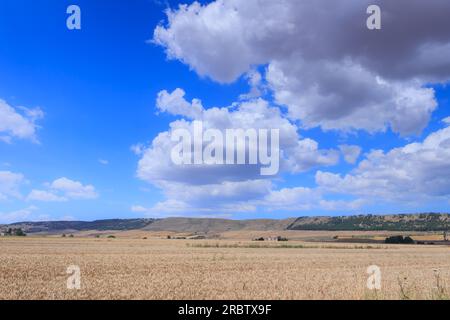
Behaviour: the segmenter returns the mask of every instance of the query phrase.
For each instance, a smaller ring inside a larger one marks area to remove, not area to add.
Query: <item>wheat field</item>
[[[0,299],[251,299],[446,299],[450,290],[450,248],[442,246],[421,246],[377,245],[369,246],[292,242],[287,245],[270,244],[257,246],[252,241],[209,240],[126,239],[59,238],[41,237],[0,238]],[[366,269],[371,265],[378,265],[382,272],[381,290],[368,290]],[[79,266],[81,285],[80,290],[67,288],[67,268],[72,265]]]

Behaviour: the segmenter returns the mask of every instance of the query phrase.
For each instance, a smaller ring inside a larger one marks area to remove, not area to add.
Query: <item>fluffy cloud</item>
[[[261,198],[270,193],[272,184],[269,180],[249,180],[247,181],[241,181],[237,182],[225,181],[221,183],[202,185],[187,185],[184,183],[169,183],[163,186],[164,191],[168,199],[176,199],[178,204],[183,203],[188,207],[199,208],[207,208],[212,211],[220,209],[225,210],[235,209],[236,203],[241,206],[245,203],[251,203],[252,200]],[[246,207],[246,209],[254,210],[254,207]]]
[[[39,190],[33,189],[30,193],[27,198],[30,201],[54,202],[60,202],[67,201],[67,198],[58,195],[52,192],[43,190]]]
[[[36,120],[41,119],[44,115],[41,109],[38,108],[32,109],[21,107],[14,108],[8,104],[3,100],[0,99],[0,140],[9,143],[11,142],[13,138],[26,139],[37,142],[36,132],[37,130]]]
[[[10,198],[10,197],[15,198],[21,198],[20,186],[26,182],[26,181],[23,175],[18,173],[14,173],[9,171],[0,171],[0,200],[4,200]]]
[[[94,199],[98,197],[97,193],[94,186],[90,185],[84,185],[80,182],[71,180],[65,177],[57,179],[48,185],[48,190],[37,190],[35,189],[31,191],[26,200],[33,201],[58,202],[72,200],[81,200]]]
[[[329,192],[351,194],[368,198],[395,201],[412,201],[436,199],[450,199],[450,126],[430,134],[423,142],[409,144],[403,147],[393,149],[388,152],[384,152],[380,150],[375,150],[369,153],[364,160],[360,162],[357,168],[347,175],[342,175],[326,172],[318,171],[316,175],[316,181],[319,187]]]
[[[275,210],[294,211],[326,210],[329,211],[352,211],[360,209],[367,201],[363,199],[345,200],[327,200],[323,190],[316,188],[295,187],[293,188],[284,188],[280,190],[276,190],[272,191],[266,196],[264,200],[259,202],[259,205],[262,205],[271,211]]]
[[[300,120],[305,128],[320,127],[326,130],[336,129],[348,131],[362,129],[370,132],[383,131],[389,128],[403,135],[418,134],[427,125],[431,113],[436,107],[434,90],[424,87],[429,83],[448,82],[450,74],[450,22],[446,13],[450,11],[450,2],[443,0],[428,2],[420,0],[366,0],[358,1],[344,0],[339,6],[330,8],[329,1],[263,0],[217,0],[202,6],[197,2],[167,11],[168,24],[158,26],[154,32],[154,41],[165,48],[169,57],[183,61],[199,74],[221,82],[232,82],[258,65],[268,65],[264,77],[273,91],[277,103],[288,106],[290,118]],[[378,4],[382,9],[382,30],[373,31],[366,29],[366,9],[371,4]]]
[[[131,148],[138,154],[142,154],[138,167],[137,177],[156,184],[168,181],[193,184],[216,184],[225,181],[247,181],[261,178],[259,165],[231,166],[224,165],[220,166],[202,165],[194,166],[190,165],[182,166],[173,164],[170,158],[171,150],[177,143],[171,141],[171,132],[176,129],[183,128],[192,133],[194,128],[191,120],[202,120],[204,129],[213,128],[225,132],[226,129],[280,129],[280,150],[283,156],[281,163],[282,170],[290,172],[303,172],[317,166],[334,165],[339,161],[338,151],[334,150],[320,150],[317,143],[310,139],[300,139],[298,132],[298,127],[283,116],[278,108],[271,107],[268,102],[262,99],[258,99],[237,103],[227,108],[214,108],[204,109],[198,99],[194,99],[192,104],[184,99],[185,92],[179,88],[171,93],[164,91],[158,95],[159,110],[165,110],[171,114],[188,118],[175,121],[170,124],[170,130],[159,134],[148,148],[138,147]],[[189,111],[196,109],[195,115]],[[162,101],[168,102],[167,107]]]
[[[10,212],[0,212],[0,223],[11,223],[30,220],[30,218],[35,210],[37,210],[37,208],[33,206],[31,206],[24,209],[22,209]],[[32,219],[35,220],[37,219]]]
[[[318,190],[309,188],[299,187],[293,188],[286,188],[269,193],[262,202],[266,207],[282,210],[310,210],[317,206],[321,200],[322,196]]]
[[[362,150],[361,147],[354,145],[340,145],[339,147],[343,155],[346,162],[350,164],[355,164],[357,161],[360,155]]]
[[[205,218],[209,218],[228,219],[232,218],[232,213],[217,213],[212,210],[208,209],[204,209],[192,208],[183,203],[176,200],[168,200],[161,202],[157,203],[156,205],[150,208],[138,205],[131,206],[131,211],[136,213],[143,214],[148,217],[157,218],[163,218],[172,217],[175,215],[178,217]],[[248,210],[241,210],[241,208],[233,208],[238,210],[235,210],[232,212],[241,211],[250,211]]]
[[[304,128],[311,128],[319,126],[325,130],[337,129],[347,131],[362,129],[372,133],[379,131],[384,131],[389,127],[394,131],[404,135],[419,134],[428,124],[431,114],[437,106],[434,96],[434,90],[429,88],[423,88],[419,81],[395,82],[384,80],[360,66],[350,62],[327,62],[319,61],[315,63],[298,61],[274,63],[268,67],[267,78],[275,93],[275,99],[280,104],[288,106],[289,116],[302,121]]]
[[[282,211],[289,211],[296,212],[316,210],[339,211],[353,212],[362,208],[368,201],[363,199],[347,200],[327,200],[323,191],[317,188],[311,188],[297,187],[274,190],[270,184],[254,181],[249,182],[209,186],[196,186],[193,197],[188,196],[192,187],[178,186],[184,189],[171,195],[182,195],[183,199],[177,199],[169,198],[149,208],[139,205],[132,206],[131,211],[153,217],[160,217],[175,216],[229,218],[239,212],[253,213],[262,210],[267,212]],[[251,195],[246,188],[254,188]]]
[[[255,70],[250,70],[246,75],[247,80],[250,87],[250,91],[246,94],[239,95],[241,100],[251,99],[259,97],[266,91],[266,87],[263,83],[263,78],[260,72],[259,72]]]
[[[109,163],[109,161],[104,159],[98,159],[98,162],[103,165],[108,165]]]
[[[185,93],[183,89],[177,88],[171,94],[165,90],[161,91],[158,95],[156,105],[159,110],[173,115],[177,115],[184,116],[190,119],[197,119],[201,117],[203,111],[203,107],[200,100],[195,99],[190,103],[184,99]]]
[[[337,164],[339,161],[339,154],[337,150],[320,150],[317,142],[311,139],[302,139],[297,142],[297,146],[291,149],[291,154],[287,161],[293,173],[303,172],[307,171],[312,168],[322,166],[331,166]]]
[[[256,210],[253,201],[264,199],[272,190],[272,176],[266,177],[260,175],[260,165],[177,165],[172,162],[170,155],[177,142],[170,141],[173,130],[183,128],[193,134],[193,120],[201,120],[205,131],[210,128],[219,130],[223,133],[228,129],[280,129],[280,165],[281,173],[301,173],[316,167],[331,166],[339,162],[339,152],[335,150],[322,150],[315,140],[300,137],[297,126],[283,116],[279,108],[271,107],[268,102],[260,98],[242,101],[225,108],[204,108],[200,100],[194,99],[189,103],[185,98],[185,92],[181,89],[177,89],[170,93],[164,90],[157,96],[157,109],[182,118],[171,123],[168,131],[160,133],[152,142],[150,146],[136,145],[132,149],[140,158],[138,165],[137,176],[141,179],[159,187],[168,199],[156,206],[167,211],[168,207],[175,211],[209,211],[213,212],[244,211]],[[247,152],[255,146],[247,146],[245,150]]]
[[[94,186],[90,185],[84,185],[80,182],[71,180],[64,177],[56,180],[51,183],[50,188],[59,191],[63,192],[65,196],[71,199],[93,199],[99,197],[95,190]]]

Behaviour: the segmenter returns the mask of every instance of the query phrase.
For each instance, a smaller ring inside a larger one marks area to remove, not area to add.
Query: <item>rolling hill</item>
[[[73,231],[86,231],[91,230],[104,231],[108,230],[121,231],[135,230],[152,231],[161,231],[210,233],[231,231],[248,230],[260,231],[279,230],[352,231],[439,231],[448,230],[450,223],[450,214],[430,213],[416,214],[380,215],[366,215],[331,217],[303,217],[280,220],[268,219],[236,220],[201,218],[176,218],[154,219],[117,219],[88,221],[57,221],[35,222],[23,222],[6,225],[0,225],[0,229],[13,228],[21,228],[28,233],[53,233]]]
[[[298,218],[286,228],[289,230],[316,230],[339,231],[346,231],[350,230],[355,231],[443,231],[448,229],[450,224],[450,215],[437,213],[424,213],[420,214],[409,214],[387,215],[364,215],[352,216],[330,217],[302,217]]]
[[[110,219],[106,220],[99,220],[87,222],[88,221],[53,221],[31,222],[21,222],[0,226],[0,228],[21,228],[28,233],[53,233],[63,231],[81,231],[96,230],[100,231],[113,230],[119,231],[141,229],[147,226],[155,221],[155,219]]]
[[[210,218],[168,218],[157,220],[143,228],[144,230],[153,231],[163,231],[186,232],[203,232],[201,233],[247,230],[265,231],[270,230],[284,230],[296,220],[295,218],[291,219],[279,220],[264,219],[246,220],[208,219]]]

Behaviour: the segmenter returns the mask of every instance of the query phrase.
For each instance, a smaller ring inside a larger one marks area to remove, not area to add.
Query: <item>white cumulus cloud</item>
[[[355,164],[357,161],[360,155],[362,150],[361,147],[354,145],[340,145],[339,148],[341,151],[346,162],[350,164]]]
[[[23,107],[14,108],[0,98],[0,140],[9,143],[15,138],[20,139],[27,139],[36,143],[38,142],[36,134],[38,127],[35,122],[43,117],[44,115],[40,108],[30,109]]]
[[[176,143],[171,140],[171,133],[176,129],[183,128],[193,133],[193,120],[201,120],[204,129],[217,129],[223,133],[228,129],[280,129],[280,172],[295,174],[308,171],[317,167],[332,166],[338,163],[340,155],[338,150],[322,150],[316,141],[300,136],[298,127],[283,115],[279,108],[271,106],[266,100],[258,98],[237,102],[228,107],[214,107],[206,109],[198,98],[188,102],[185,98],[185,92],[181,89],[177,89],[172,92],[162,91],[157,98],[158,110],[167,112],[180,118],[169,125],[169,131],[161,132],[147,147],[139,144],[132,148],[139,157],[137,176],[161,189],[167,199],[156,206],[166,212],[170,207],[174,211],[216,211],[226,212],[234,210],[254,211],[256,207],[251,201],[264,199],[272,191],[272,180],[277,177],[265,177],[260,174],[260,164],[254,165],[177,165],[172,162],[171,152]],[[246,152],[255,147],[247,145]]]
[[[169,58],[180,60],[202,76],[207,76],[221,83],[229,83],[250,72],[257,66],[267,66],[264,76],[278,104],[287,106],[291,119],[300,120],[304,128],[320,127],[325,130],[365,130],[371,132],[385,131],[389,128],[402,135],[418,134],[424,129],[437,105],[434,90],[426,87],[430,83],[447,83],[450,79],[450,22],[447,14],[450,10],[450,2],[446,0],[425,1],[419,0],[361,0],[356,3],[352,0],[342,0],[339,6],[331,7],[328,0],[305,1],[299,0],[217,0],[204,4],[196,2],[167,10],[167,22],[155,27],[153,41],[165,48]],[[382,9],[382,29],[374,32],[366,28],[367,6],[377,3]]]
[[[39,190],[35,189],[31,191],[26,200],[32,201],[55,202],[59,202],[71,200],[85,200],[94,199],[98,198],[98,194],[95,189],[94,185],[84,185],[80,182],[68,179],[68,178],[63,177],[55,180],[47,186],[47,190]]]
[[[31,220],[33,212],[38,209],[36,207],[32,206],[26,208],[14,211],[8,212],[0,212],[0,223],[10,223],[27,221]]]
[[[0,200],[5,200],[9,198],[21,198],[22,196],[20,190],[21,186],[26,183],[26,181],[23,175],[19,173],[15,173],[10,171],[0,171]]]
[[[393,149],[387,152],[380,150],[373,150],[359,164],[354,170],[345,175],[319,171],[316,175],[316,181],[319,187],[331,192],[357,195],[376,199],[396,201],[408,201],[440,199],[450,199],[450,126],[430,134],[421,142],[411,143],[403,147]]]
[[[27,200],[32,201],[53,202],[60,202],[67,201],[67,198],[58,195],[50,191],[40,190],[33,189],[27,197]]]

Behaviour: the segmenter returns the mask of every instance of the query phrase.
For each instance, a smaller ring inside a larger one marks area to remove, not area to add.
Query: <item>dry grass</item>
[[[377,245],[361,245],[327,244],[314,244],[298,243],[277,242],[221,242],[217,241],[213,243],[208,242],[186,243],[186,247],[205,248],[238,248],[267,249],[336,249],[334,250],[341,249],[389,249],[390,247],[386,245],[385,246]]]
[[[250,242],[219,240],[219,247],[206,245],[212,241],[159,240],[127,239],[31,238],[0,238],[0,299],[446,299],[450,290],[450,248],[438,246],[381,246],[376,250],[350,245],[332,244],[314,244],[315,248],[300,242],[288,242],[293,248],[252,248]],[[366,268],[374,263],[382,269],[382,290],[377,292],[366,289]],[[67,290],[66,285],[68,265],[78,265],[81,270],[81,290]]]

